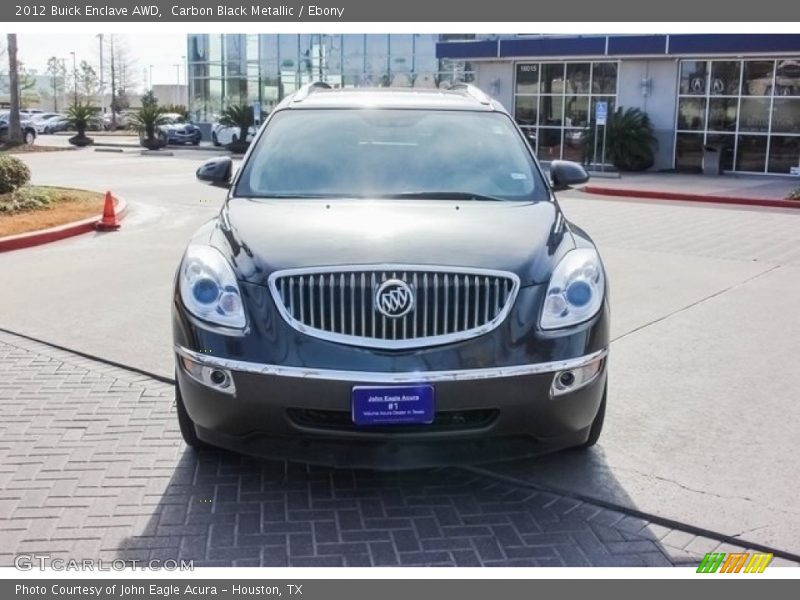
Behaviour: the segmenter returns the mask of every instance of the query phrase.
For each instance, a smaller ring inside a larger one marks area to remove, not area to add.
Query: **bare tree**
[[[48,59],[47,74],[50,75],[52,88],[53,100],[53,109],[56,113],[58,110],[58,102],[59,96],[63,93],[66,77],[66,69],[63,59],[53,56]]]
[[[116,35],[104,35],[104,43],[108,45],[108,51],[110,71],[111,103],[111,120],[112,128],[116,128],[117,122],[117,113],[128,105],[127,98],[129,92],[135,85],[133,78],[135,71],[135,62],[128,51],[123,39]]]
[[[8,142],[14,144],[22,144],[22,130],[21,132],[19,111],[20,105],[20,97],[18,77],[17,50],[17,38],[16,34],[7,34],[7,41],[9,61],[9,88],[10,106],[9,119]]]

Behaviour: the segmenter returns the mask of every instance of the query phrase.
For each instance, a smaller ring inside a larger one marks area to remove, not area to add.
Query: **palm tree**
[[[133,113],[129,116],[129,126],[139,132],[141,145],[151,150],[156,150],[164,146],[163,139],[158,134],[157,130],[158,126],[164,122],[165,116],[164,109],[156,104],[146,104]]]
[[[7,34],[7,40],[9,63],[9,81],[10,87],[9,102],[10,106],[9,117],[9,126],[7,139],[7,143],[14,145],[22,144],[23,140],[20,122],[19,108],[20,106],[18,72],[19,66],[17,60],[17,38],[16,34]]]
[[[620,107],[608,117],[606,128],[606,158],[610,160],[615,167],[622,171],[642,171],[651,167],[654,163],[654,150],[658,144],[653,132],[653,126],[647,114],[636,108],[624,109]],[[595,125],[594,120],[584,132],[581,139],[584,160],[587,164],[594,155],[595,143]],[[596,142],[601,144],[602,134],[599,134],[600,139]]]
[[[86,130],[97,125],[99,118],[99,108],[78,102],[71,104],[67,111],[66,117],[70,125],[77,131],[76,135],[69,139],[70,143],[77,146],[85,146],[93,143],[93,139],[86,136]]]
[[[249,144],[247,138],[249,134],[249,130],[254,124],[254,114],[252,106],[245,104],[228,106],[222,113],[219,119],[219,123],[227,127],[235,127],[239,128],[239,133],[238,137],[234,135],[234,139],[228,147],[235,152],[246,150]]]

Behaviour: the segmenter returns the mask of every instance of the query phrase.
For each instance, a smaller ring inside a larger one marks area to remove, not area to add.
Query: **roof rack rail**
[[[462,82],[457,82],[450,85],[449,90],[458,91],[464,91],[470,96],[481,103],[487,105],[491,104],[491,98],[476,86]]]
[[[292,102],[300,102],[319,89],[333,89],[328,83],[320,81],[316,81],[305,85],[298,89],[292,97]]]

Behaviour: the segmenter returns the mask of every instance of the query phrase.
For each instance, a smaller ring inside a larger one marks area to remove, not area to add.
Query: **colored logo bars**
[[[737,573],[741,572],[748,573],[762,573],[770,563],[773,557],[773,553],[728,553],[707,553],[698,567],[696,572],[701,573]]]

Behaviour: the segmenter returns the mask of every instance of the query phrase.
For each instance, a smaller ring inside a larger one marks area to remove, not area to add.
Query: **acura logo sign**
[[[414,305],[414,296],[411,288],[407,283],[399,279],[390,279],[382,283],[377,289],[375,296],[375,306],[378,311],[385,316],[391,318],[398,318],[404,316],[412,310]]]

